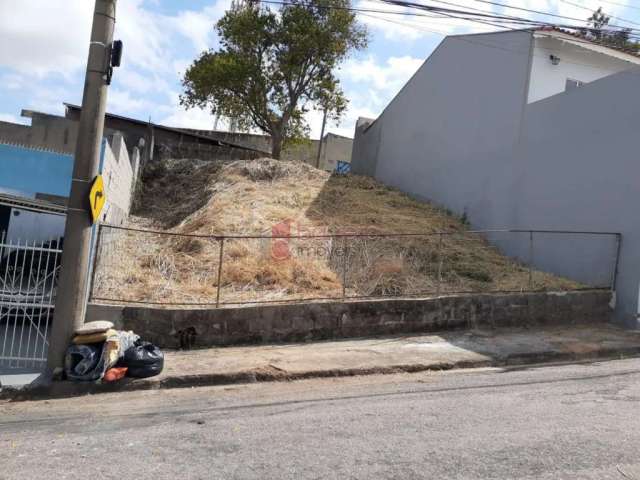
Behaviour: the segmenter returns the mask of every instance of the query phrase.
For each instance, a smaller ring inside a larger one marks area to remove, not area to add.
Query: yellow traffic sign
[[[105,204],[106,200],[106,194],[104,190],[104,184],[102,176],[98,175],[94,180],[91,189],[89,198],[92,221],[92,223],[96,223]]]

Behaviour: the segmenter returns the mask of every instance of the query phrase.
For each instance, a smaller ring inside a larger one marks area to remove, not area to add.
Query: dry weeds
[[[342,296],[344,282],[347,295],[407,295],[469,291],[516,291],[530,289],[564,290],[577,287],[574,282],[536,271],[530,274],[527,267],[502,255],[481,236],[469,233],[460,219],[435,206],[417,201],[370,178],[358,176],[333,176],[302,163],[262,159],[250,161],[237,161],[223,166],[201,161],[172,161],[159,164],[145,172],[144,185],[130,226],[158,229],[182,234],[243,236],[280,234],[289,231],[292,236],[328,233],[447,233],[443,235],[380,238],[376,237],[296,239],[225,239],[220,290],[221,301],[238,303]],[[212,238],[169,236],[104,228],[94,296],[129,301],[168,303],[215,303],[217,291],[220,241]]]

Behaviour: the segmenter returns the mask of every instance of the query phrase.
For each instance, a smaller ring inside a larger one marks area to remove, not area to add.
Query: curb
[[[425,364],[403,364],[391,366],[358,368],[344,368],[295,372],[289,372],[273,367],[268,367],[247,371],[193,375],[178,375],[161,378],[137,379],[127,379],[111,384],[89,383],[77,383],[65,381],[17,389],[5,387],[0,393],[0,401],[8,401],[12,402],[33,400],[67,398],[82,395],[134,391],[184,388],[265,382],[279,382],[319,378],[328,378],[405,373],[416,373],[428,371],[448,371],[446,370],[535,365],[565,361],[612,360],[640,356],[640,346],[623,348],[607,349],[581,353],[554,351],[524,353],[489,360],[448,362],[441,362]]]

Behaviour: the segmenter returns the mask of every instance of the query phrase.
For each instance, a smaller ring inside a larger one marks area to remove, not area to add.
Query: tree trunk
[[[283,135],[279,132],[275,132],[271,135],[272,153],[272,158],[279,160],[281,156],[281,152],[283,140]]]

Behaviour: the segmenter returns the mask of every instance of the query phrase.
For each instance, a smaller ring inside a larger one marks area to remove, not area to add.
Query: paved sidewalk
[[[324,376],[340,376],[364,373],[384,373],[388,371],[414,371],[463,367],[498,366],[561,359],[578,359],[619,353],[640,352],[640,333],[602,324],[595,326],[583,326],[525,329],[509,329],[444,332],[438,335],[408,336],[332,341],[304,344],[221,348],[167,353],[165,372],[155,380],[161,382],[172,378],[205,376],[215,373],[237,374],[253,373],[259,381],[262,377],[287,378],[300,378]]]
[[[546,328],[482,330],[444,332],[438,335],[403,336],[296,344],[216,348],[198,350],[165,352],[165,368],[162,374],[154,378],[136,380],[126,379],[114,384],[103,385],[56,382],[49,391],[27,393],[22,396],[31,396],[37,393],[59,396],[115,391],[196,386],[264,381],[278,381],[320,377],[341,376],[513,365],[558,361],[581,360],[593,358],[618,358],[640,354],[640,332],[625,330],[606,324]]]

